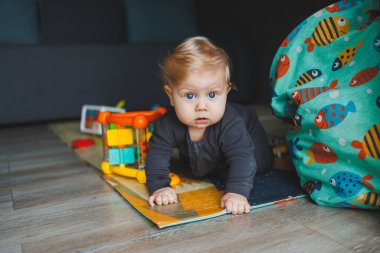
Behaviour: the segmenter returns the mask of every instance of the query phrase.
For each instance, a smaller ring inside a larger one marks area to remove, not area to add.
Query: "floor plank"
[[[31,158],[13,158],[9,160],[9,170],[11,173],[20,172],[24,172],[30,170],[34,170],[46,167],[50,167],[59,166],[61,167],[68,163],[78,162],[80,160],[72,154],[74,153],[64,152],[66,153],[61,153],[55,154],[49,154],[37,155]]]
[[[118,195],[108,194],[109,195],[90,196],[86,196],[58,203],[49,203],[22,209],[14,210],[11,215],[5,213],[0,213],[0,232],[0,245],[7,246],[20,245],[29,242],[37,242],[41,240],[44,244],[50,243],[47,239],[55,236],[68,235],[75,233],[79,233],[90,232],[97,229],[101,229],[109,224],[115,224],[117,223],[124,224],[137,219],[137,214],[131,210],[129,206]],[[25,253],[27,248],[23,247]],[[44,251],[47,252],[55,252],[53,251]]]
[[[13,253],[21,253],[23,252],[22,249],[21,245],[16,245],[10,246],[0,245],[0,252]]]
[[[12,158],[14,156],[24,156],[28,154],[28,153],[32,154],[41,150],[44,152],[57,146],[65,147],[66,145],[62,143],[46,125],[42,125],[40,126],[23,127],[9,128],[0,128],[0,160],[4,160]]]
[[[23,168],[18,171],[5,174],[0,177],[0,188],[3,187],[19,186],[24,184],[37,183],[41,181],[49,181],[47,180],[62,178],[74,176],[78,176],[81,174],[90,173],[94,172],[91,169],[84,165],[85,164],[77,159],[69,159],[67,160],[62,160],[58,163],[46,165],[36,166],[36,168],[32,169],[29,166],[28,169]]]
[[[2,187],[4,188],[0,188],[0,210],[1,212],[5,212],[8,211],[13,210],[13,203],[12,199],[11,190],[10,188],[6,188]]]
[[[108,194],[113,190],[108,186],[97,176],[95,176],[95,172],[91,174],[84,174],[79,177],[74,175],[72,176],[34,183],[30,183],[12,187],[12,193],[14,204],[14,209],[24,208],[48,203],[52,204],[85,196],[94,196],[102,194]]]
[[[343,216],[341,212],[324,218],[324,219],[315,220],[310,222],[306,222],[304,225],[320,233],[321,234],[338,242],[345,246],[353,249],[357,252],[380,252],[380,214],[378,211],[364,210],[345,210]]]
[[[6,174],[9,173],[9,166],[8,162],[9,164],[8,160],[0,160],[0,177],[2,174]]]
[[[346,209],[329,207],[325,206],[319,206],[313,202],[310,198],[305,198],[295,202],[286,203],[282,203],[281,205],[276,206],[278,213],[281,217],[283,219],[301,224],[308,222],[322,220],[329,216],[341,213],[347,211]],[[356,211],[361,212],[361,209]]]

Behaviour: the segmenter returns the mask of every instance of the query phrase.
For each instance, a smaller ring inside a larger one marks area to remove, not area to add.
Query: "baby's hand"
[[[158,206],[163,205],[167,205],[173,203],[177,203],[177,196],[174,190],[170,187],[165,187],[155,191],[149,198],[149,204],[153,207],[154,205],[154,201]]]
[[[227,193],[222,197],[221,202],[221,208],[226,208],[228,213],[237,214],[249,213],[250,209],[250,206],[247,200],[247,198],[242,195],[233,193]]]

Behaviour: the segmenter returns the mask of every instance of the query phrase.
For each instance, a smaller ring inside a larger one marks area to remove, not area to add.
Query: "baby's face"
[[[216,123],[223,117],[227,99],[227,95],[230,89],[230,85],[227,84],[225,73],[224,69],[219,69],[215,70],[202,70],[190,73],[187,78],[173,87],[165,86],[165,90],[169,97],[172,107],[173,105],[178,118],[182,123],[190,127],[201,128],[206,128],[211,125]]]

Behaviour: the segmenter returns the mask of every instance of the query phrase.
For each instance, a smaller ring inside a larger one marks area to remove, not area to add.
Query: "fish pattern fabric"
[[[350,208],[380,209],[380,5],[380,0],[342,0],[317,11],[294,28],[281,44],[273,60],[270,72],[270,84],[273,91],[271,105],[274,115],[290,124],[286,137],[292,160],[297,170],[301,186],[314,202],[321,205]]]

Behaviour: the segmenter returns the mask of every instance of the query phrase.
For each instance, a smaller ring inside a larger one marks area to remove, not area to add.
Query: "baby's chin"
[[[196,123],[197,119],[185,119],[181,117],[179,116],[181,115],[177,115],[177,117],[181,123],[189,127],[197,128],[199,129],[206,128],[210,126],[215,124],[220,121],[222,117],[214,118],[207,118],[207,120],[208,121],[199,123],[201,122]]]
[[[217,122],[211,121],[209,121],[205,124],[200,124],[192,123],[187,125],[193,127],[195,128],[202,129],[203,129],[215,124]]]

